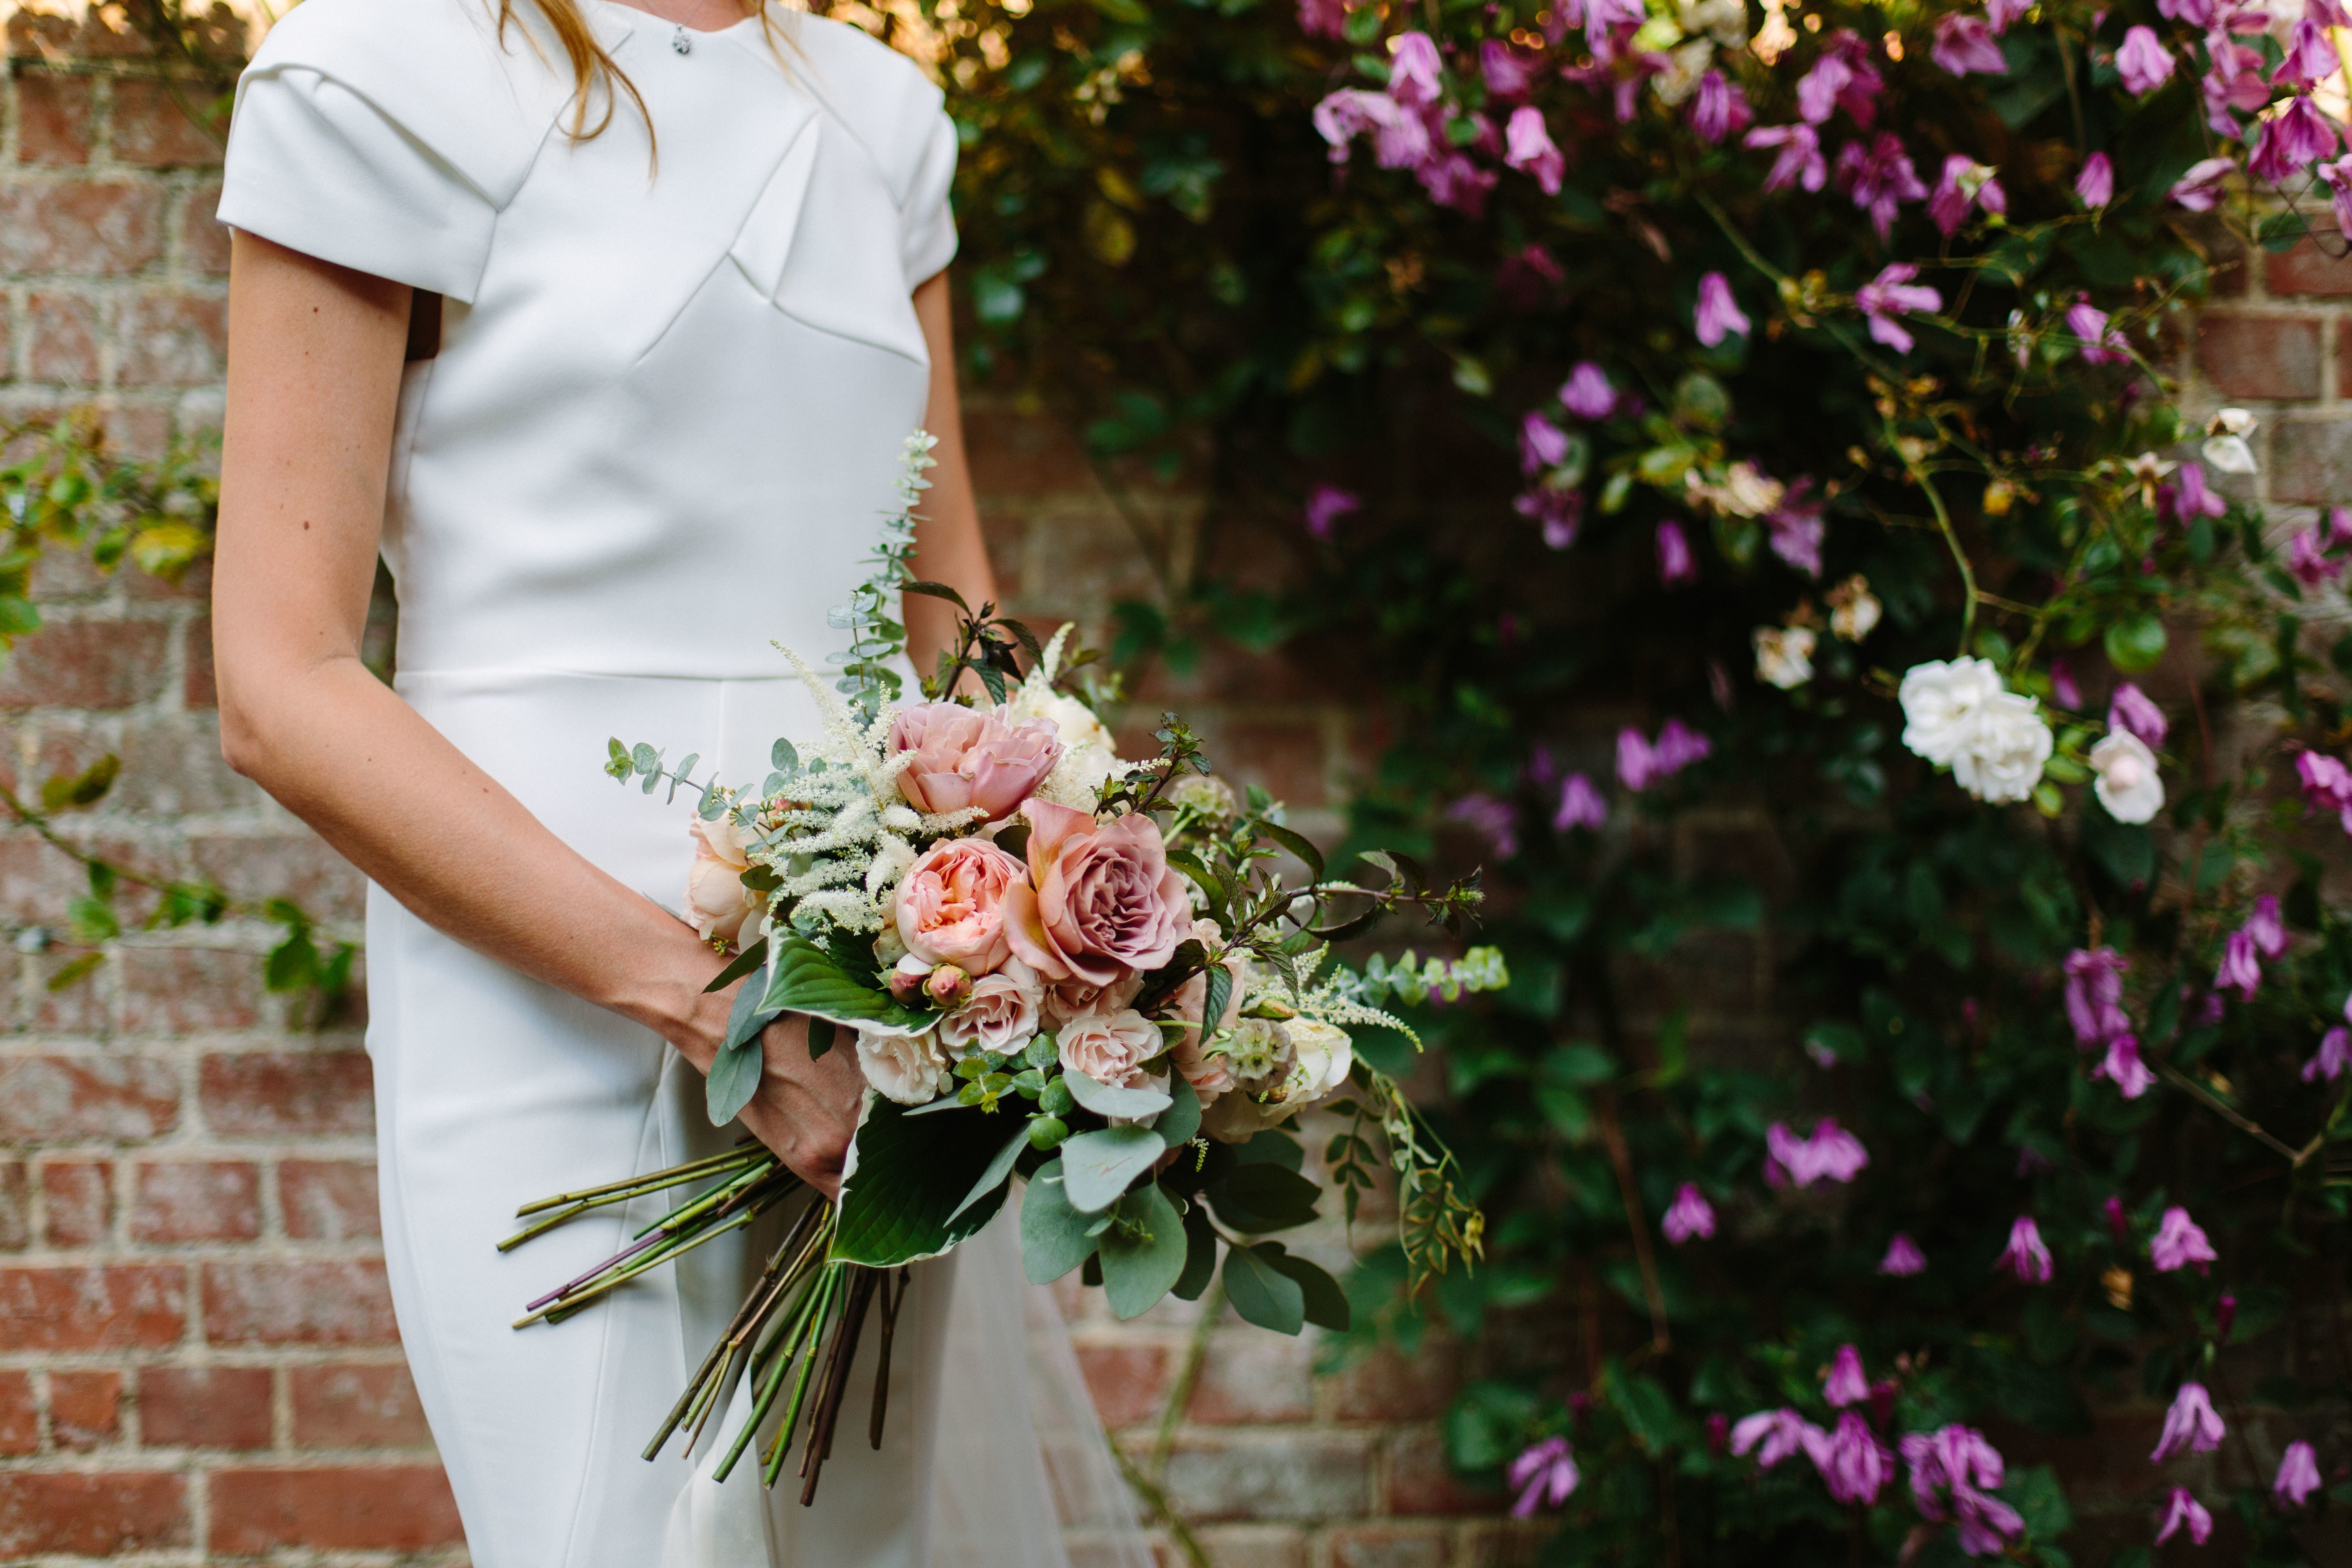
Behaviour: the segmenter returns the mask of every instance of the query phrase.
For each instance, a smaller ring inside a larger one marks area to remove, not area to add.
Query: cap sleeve
[[[958,136],[955,122],[943,109],[935,113],[932,128],[919,162],[907,203],[902,209],[902,246],[908,283],[910,289],[929,279],[950,263],[959,243],[949,201],[958,155]]]
[[[220,221],[303,253],[465,301],[473,300],[487,262],[498,214],[518,189],[561,104],[545,69],[522,38],[520,57],[457,0],[308,0],[275,26],[239,84],[225,173]]]

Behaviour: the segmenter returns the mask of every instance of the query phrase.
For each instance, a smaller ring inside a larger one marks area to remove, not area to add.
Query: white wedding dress
[[[955,129],[918,68],[854,28],[791,13],[698,35],[605,0],[586,0],[591,20],[645,101],[658,147],[625,95],[600,137],[569,138],[571,71],[529,0],[500,38],[494,0],[308,0],[272,30],[239,88],[220,217],[234,227],[441,298],[402,387],[383,546],[400,600],[399,693],[568,842],[627,884],[676,910],[689,861],[688,806],[619,787],[599,772],[608,736],[701,756],[732,783],[762,778],[773,736],[814,733],[814,710],[770,639],[818,657],[835,645],[824,612],[845,597],[891,498],[902,440],[924,419],[929,361],[908,292],[950,259]],[[693,1459],[638,1455],[741,1296],[749,1249],[718,1243],[561,1326],[510,1330],[524,1302],[611,1254],[656,1208],[584,1219],[504,1257],[493,1250],[524,1200],[679,1162],[733,1140],[706,1124],[700,1079],[650,1033],[468,952],[375,890],[369,904],[368,958],[386,1258],[403,1341],[480,1568],[1061,1568],[1061,1522],[1088,1532],[1087,1562],[1148,1567],[1150,1557],[1083,1396],[1061,1321],[1023,1285],[1007,1223],[917,1274],[897,1339],[885,1447],[864,1441],[875,1333],[814,1508],[789,1483],[764,1493],[752,1463],[717,1484],[712,1457],[742,1409],[713,1421]]]

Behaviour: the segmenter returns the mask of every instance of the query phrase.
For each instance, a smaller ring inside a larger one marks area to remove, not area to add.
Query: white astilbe
[[[1331,950],[1327,945],[1311,953],[1297,966],[1302,986],[1294,998],[1287,984],[1270,966],[1252,965],[1252,982],[1244,996],[1244,1007],[1265,1000],[1278,1001],[1296,1009],[1299,1016],[1339,1026],[1353,1025],[1392,1028],[1419,1044],[1417,1034],[1400,1018],[1362,1000],[1362,981],[1345,967],[1338,964],[1319,981],[1316,978],[1329,958]]]

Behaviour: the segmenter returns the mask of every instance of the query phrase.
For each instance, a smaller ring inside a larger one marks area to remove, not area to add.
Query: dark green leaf
[[[1170,1292],[1185,1272],[1189,1249],[1184,1226],[1173,1204],[1156,1184],[1147,1184],[1121,1199],[1116,1221],[1098,1239],[1107,1299],[1116,1317],[1125,1321],[1139,1316]]]
[[[1226,1297],[1244,1321],[1283,1334],[1297,1335],[1305,1323],[1305,1299],[1302,1285],[1276,1266],[1256,1247],[1228,1247],[1223,1272]]]
[[[985,1226],[1003,1202],[1004,1185],[966,1208],[959,1205],[998,1154],[1012,1119],[972,1111],[916,1121],[891,1100],[874,1099],[856,1136],[856,1169],[843,1184],[833,1258],[883,1268],[941,1253]]]
[[[1345,1293],[1332,1276],[1307,1259],[1287,1253],[1279,1243],[1266,1242],[1255,1248],[1269,1263],[1301,1287],[1304,1321],[1336,1332],[1347,1332],[1351,1323],[1350,1307]]]

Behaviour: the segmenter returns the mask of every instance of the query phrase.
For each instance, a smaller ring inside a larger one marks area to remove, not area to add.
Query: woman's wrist
[[[733,999],[731,987],[715,994],[705,989],[725,963],[723,958],[689,935],[678,945],[665,942],[657,961],[605,1005],[658,1034],[699,1071],[708,1071],[724,1039]]]

